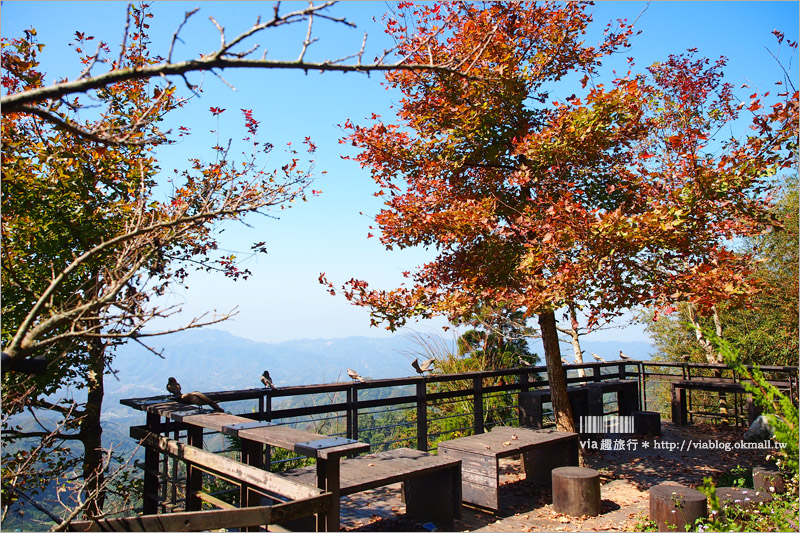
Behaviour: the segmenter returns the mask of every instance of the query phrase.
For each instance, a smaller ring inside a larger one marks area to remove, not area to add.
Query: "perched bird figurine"
[[[201,406],[206,405],[210,406],[215,411],[220,412],[224,412],[220,406],[203,393],[196,391],[184,394],[181,391],[181,386],[174,377],[169,377],[166,389],[177,398],[174,398],[181,403],[190,404]]]
[[[265,388],[271,389],[275,389],[278,387],[275,387],[268,371],[266,370],[265,370],[262,375],[260,379]]]
[[[628,356],[621,350],[620,349],[619,355],[620,359],[624,361],[630,361],[632,358]]]
[[[602,357],[593,352],[591,352],[591,354],[596,361],[601,362],[607,362]]]
[[[522,356],[518,356],[518,362],[520,366],[532,366],[532,364],[524,359]]]
[[[688,354],[683,354],[685,355],[681,355],[681,360],[684,362],[688,362],[690,358],[690,355]]]
[[[201,392],[193,391],[194,392],[186,393],[181,395],[179,401],[183,403],[191,404],[200,406],[207,405],[217,412],[225,412],[217,403]]]
[[[348,376],[355,381],[356,380],[363,382],[365,381],[364,378],[359,375],[358,372],[348,368],[347,371]]]
[[[180,396],[182,394],[180,385],[174,377],[169,377],[168,382],[166,386],[167,390],[172,394],[176,396]]]

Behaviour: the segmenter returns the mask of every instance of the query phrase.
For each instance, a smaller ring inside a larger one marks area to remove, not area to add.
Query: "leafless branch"
[[[384,72],[394,70],[423,70],[468,76],[446,62],[442,64],[433,64],[429,62],[424,64],[406,63],[407,58],[414,54],[413,50],[405,57],[390,63],[384,61],[395,48],[386,51],[376,62],[367,64],[361,62],[363,49],[350,57],[359,57],[356,64],[342,64],[342,58],[320,62],[309,62],[304,60],[304,53],[296,61],[284,60],[248,59],[230,51],[233,47],[255,34],[274,27],[308,20],[310,26],[312,17],[352,26],[346,19],[333,17],[320,13],[336,2],[325,2],[308,8],[279,16],[276,5],[275,14],[271,20],[256,24],[230,41],[225,38],[224,29],[212,19],[220,33],[221,45],[215,52],[203,55],[199,58],[175,63],[171,61],[175,43],[178,39],[178,34],[194,11],[188,13],[173,36],[166,61],[155,65],[120,68],[116,68],[106,73],[4,96],[0,101],[3,114],[26,112],[25,107],[44,102],[59,100],[66,96],[98,89],[116,83],[162,76],[184,76],[188,73],[228,69],[274,69],[339,72]],[[129,29],[127,23],[123,42],[123,51]],[[435,36],[431,36],[419,45],[423,46]],[[477,49],[474,54],[479,54],[483,49]],[[255,52],[257,46],[250,49]]]

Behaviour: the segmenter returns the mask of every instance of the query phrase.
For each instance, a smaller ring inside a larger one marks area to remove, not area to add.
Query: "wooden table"
[[[550,481],[551,469],[562,466],[576,466],[578,462],[578,434],[547,429],[532,430],[527,428],[495,427],[491,432],[440,442],[438,448],[440,456],[462,460],[462,493],[463,501],[476,506],[496,511],[500,509],[499,480],[499,459],[507,456],[522,455],[527,480]]]
[[[691,380],[680,380],[672,382],[672,397],[671,406],[673,423],[678,426],[684,426],[688,424],[687,390],[698,390],[725,393],[723,392],[740,393],[746,392],[744,386],[739,383],[727,380],[713,379],[715,380],[699,379],[693,379]],[[753,404],[752,395],[748,394],[747,406],[748,414],[748,426],[759,415],[757,407]],[[738,406],[735,415],[738,423]]]
[[[423,451],[406,448],[400,448],[343,460],[340,465],[340,494],[344,496],[402,482],[402,493],[407,516],[427,522],[434,522],[439,529],[450,531],[454,526],[454,519],[461,517],[462,495],[461,461],[441,455],[434,455]],[[307,467],[280,472],[280,476],[300,483],[313,484],[314,478],[313,468]]]
[[[333,501],[338,502],[340,497],[340,458],[370,451],[369,444],[347,439],[337,439],[280,425],[275,425],[225,413],[215,412],[209,413],[172,401],[148,404],[143,408],[151,415],[162,416],[189,426],[189,439],[197,438],[197,431],[193,432],[191,428],[198,430],[202,442],[202,429],[209,429],[237,437],[242,441],[242,462],[250,466],[263,467],[263,445],[274,446],[316,459],[316,487],[333,494]],[[317,525],[320,530],[339,531],[339,505],[332,505],[325,517],[321,517]],[[196,492],[191,484],[200,482],[200,475],[193,476],[191,472],[187,472],[187,495]],[[254,494],[251,502],[249,497],[243,496],[241,506],[259,505],[261,496]],[[195,502],[194,506],[199,506],[199,502]]]

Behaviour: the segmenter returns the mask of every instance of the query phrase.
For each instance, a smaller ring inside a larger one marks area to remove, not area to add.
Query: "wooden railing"
[[[240,417],[296,427],[330,436],[341,436],[370,443],[374,451],[398,445],[412,447],[425,451],[433,449],[438,441],[487,430],[492,424],[515,425],[517,392],[548,387],[546,366],[372,380],[368,381],[285,387],[273,390],[252,389],[206,393],[213,399]],[[607,380],[636,379],[639,384],[639,408],[669,413],[669,399],[662,394],[671,381],[713,377],[736,382],[740,379],[729,367],[718,365],[646,361],[614,362],[565,365],[568,386]],[[176,461],[182,460],[173,456],[171,464],[162,450],[145,444],[146,450],[145,502],[156,502],[145,505],[147,513],[180,511],[186,509],[185,494],[183,505],[177,488],[185,485],[186,479],[178,479]],[[204,437],[214,431],[192,435],[182,423],[163,419],[147,407],[169,397],[162,397],[120,400],[122,404],[148,412],[146,431],[152,434],[171,435],[174,441],[199,442],[216,451],[231,452],[232,448],[220,437],[215,445]],[[760,367],[767,377],[782,386],[793,396],[797,395],[798,367]],[[271,456],[267,446],[265,457],[257,461],[268,469],[279,470],[288,458]],[[213,502],[219,495],[204,493],[204,501]],[[375,426],[376,417],[384,420],[384,426]],[[382,434],[384,438],[376,438],[375,432]]]

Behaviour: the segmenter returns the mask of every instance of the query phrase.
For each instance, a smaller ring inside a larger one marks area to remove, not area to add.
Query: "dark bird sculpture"
[[[172,394],[176,396],[181,396],[182,392],[181,391],[181,386],[174,377],[169,377],[168,382],[166,386],[167,390]]]
[[[217,412],[225,412],[217,403],[201,392],[194,391],[192,392],[181,395],[179,401],[183,403],[191,404],[200,406],[207,405]]]
[[[607,362],[602,357],[593,352],[591,352],[591,354],[596,361],[601,362]]]
[[[633,359],[622,352],[624,351],[620,350],[619,355],[620,359],[624,361],[631,361],[629,360]]]
[[[225,412],[217,403],[201,392],[194,391],[182,395],[181,386],[174,377],[169,377],[166,388],[175,398],[180,403],[196,405],[200,406],[207,405],[211,407],[214,411],[221,412]]]
[[[263,384],[265,388],[274,389],[278,388],[276,387],[275,387],[268,371],[266,370],[265,370],[262,375],[260,379]]]
[[[518,356],[518,362],[520,366],[525,366],[529,367],[533,365],[532,364],[524,359],[522,356]]]
[[[363,382],[365,381],[364,378],[359,375],[358,372],[348,368],[347,371],[348,376],[355,381],[356,380]]]

